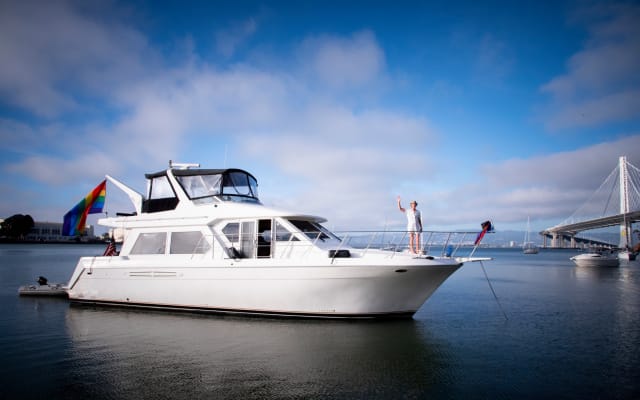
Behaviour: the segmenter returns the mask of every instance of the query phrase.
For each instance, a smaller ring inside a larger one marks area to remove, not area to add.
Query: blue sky
[[[404,226],[404,221],[395,204],[396,196],[417,200],[428,229],[478,228],[481,221],[491,219],[498,229],[524,229],[528,215],[534,230],[560,223],[585,202],[616,166],[620,155],[640,166],[640,10],[638,2],[582,1],[487,1],[350,1],[217,1],[0,1],[0,9],[0,217],[27,212],[37,220],[62,221],[62,215],[108,174],[144,192],[143,174],[164,169],[169,161],[198,162],[205,168],[236,167],[247,169],[258,178],[263,203],[327,217],[329,227],[367,229]],[[109,185],[107,203],[109,213],[131,210],[126,197]]]

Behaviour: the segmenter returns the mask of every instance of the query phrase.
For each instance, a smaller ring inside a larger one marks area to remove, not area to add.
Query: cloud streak
[[[102,9],[92,9],[90,5],[73,1],[48,2],[44,1],[3,2],[0,14],[0,59],[4,60],[0,66],[0,94],[3,99],[40,117],[51,118],[83,108],[83,101],[88,97],[109,95],[114,88],[144,74],[146,68],[156,56],[148,47],[146,38],[137,31],[121,23],[119,10],[109,9],[109,13],[101,14]],[[123,76],[129,77],[126,81],[121,81]]]
[[[598,126],[611,122],[632,120],[640,114],[640,103],[637,99],[640,94],[640,79],[637,72],[640,68],[640,23],[640,8],[637,4],[619,5],[601,5],[583,11],[582,18],[586,19],[589,31],[589,37],[583,49],[573,55],[567,63],[567,73],[553,79],[542,86],[540,91],[551,96],[552,102],[546,121],[546,127],[552,130]]]
[[[509,223],[516,223],[522,220],[523,213],[550,225],[555,225],[571,215],[589,198],[616,167],[620,155],[627,155],[627,160],[636,166],[640,165],[640,156],[629,149],[640,148],[640,133],[629,137],[580,149],[524,159],[513,159],[481,165],[482,179],[476,184],[464,186],[449,193],[439,196],[454,202],[463,210],[483,209],[487,218]],[[462,214],[461,222],[472,214]],[[463,193],[474,193],[471,197]]]

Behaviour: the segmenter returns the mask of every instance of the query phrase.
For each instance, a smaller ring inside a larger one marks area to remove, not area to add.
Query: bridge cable
[[[612,186],[610,193],[612,193],[617,184],[616,180],[612,178],[617,175],[618,166],[611,171],[611,172],[598,188],[591,195],[586,201],[567,218],[561,223],[558,225],[567,225],[583,220],[584,216],[580,219],[580,214],[586,211],[585,209],[594,199],[597,195],[601,195],[604,191],[604,188],[608,185]],[[608,206],[608,200],[604,210],[603,215],[605,213]]]
[[[618,185],[617,186],[615,180],[614,183],[611,188],[608,198],[602,213],[602,216],[606,216],[605,215],[609,206],[610,201]],[[613,172],[615,173],[615,172],[620,168],[616,167]],[[618,191],[619,193],[619,189],[618,187]]]

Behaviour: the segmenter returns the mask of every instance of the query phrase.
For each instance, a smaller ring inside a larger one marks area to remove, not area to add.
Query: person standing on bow
[[[417,208],[417,203],[415,200],[410,202],[410,209],[407,210],[401,206],[401,197],[397,196],[397,203],[399,210],[405,214],[407,218],[407,230],[409,234],[409,250],[415,254],[420,254],[421,251],[420,246],[420,236],[422,232],[422,220],[420,211]]]

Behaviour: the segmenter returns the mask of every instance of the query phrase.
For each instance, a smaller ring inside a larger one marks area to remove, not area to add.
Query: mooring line
[[[480,261],[480,263],[486,279],[495,299],[505,319],[508,320],[508,318],[505,312],[502,307],[500,302],[490,281],[487,274],[482,261]]]

